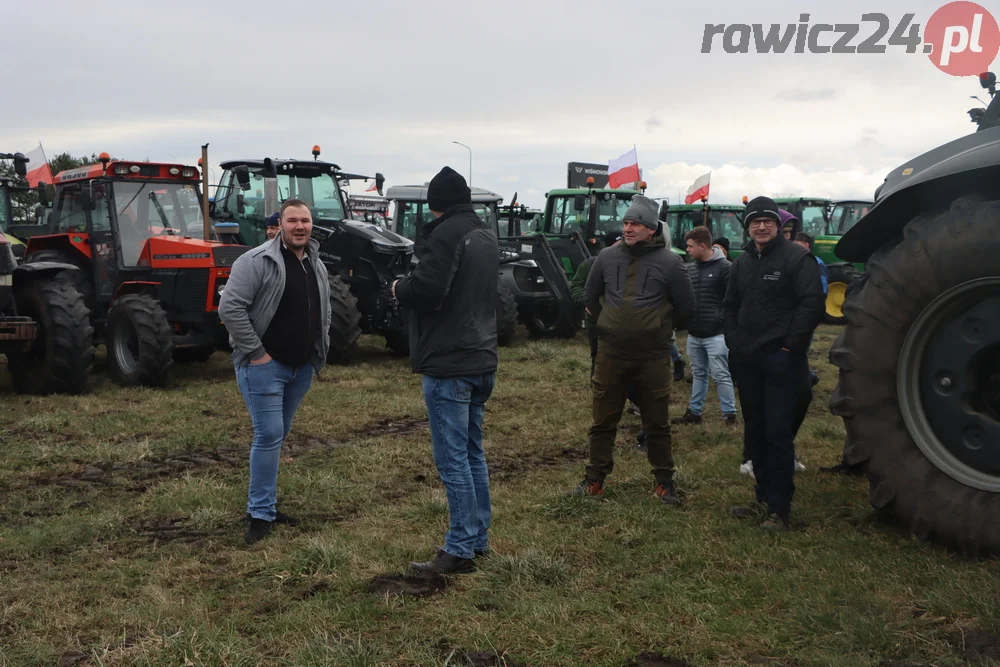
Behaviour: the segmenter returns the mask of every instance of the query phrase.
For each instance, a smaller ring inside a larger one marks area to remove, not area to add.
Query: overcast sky
[[[472,184],[539,207],[547,190],[565,186],[567,161],[606,162],[635,146],[652,196],[678,197],[698,175],[712,169],[712,202],[735,203],[746,193],[870,198],[888,170],[919,153],[975,130],[965,111],[978,104],[969,95],[986,98],[975,77],[960,78],[941,73],[924,56],[891,46],[881,55],[727,54],[717,37],[713,54],[700,53],[705,23],[795,23],[801,11],[811,11],[810,23],[857,23],[868,10],[886,13],[893,27],[909,11],[922,25],[943,2],[824,3],[759,2],[676,3],[538,0],[477,3],[447,1],[348,3],[314,1],[215,3],[181,0],[169,3],[57,3],[6,15],[0,57],[5,103],[0,106],[0,151],[31,150],[41,139],[47,154],[108,152],[117,157],[196,163],[202,143],[210,143],[210,163],[241,157],[309,157],[312,144],[321,144],[324,158],[356,173],[384,172],[388,185],[424,182],[447,163],[468,177],[469,155],[454,139],[473,148]],[[864,24],[855,45],[874,29]]]

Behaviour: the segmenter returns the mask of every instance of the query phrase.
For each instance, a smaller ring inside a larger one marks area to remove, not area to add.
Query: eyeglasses
[[[760,219],[751,221],[748,226],[751,228],[756,228],[761,226],[772,227],[770,228],[776,227],[778,223],[772,219],[769,218],[765,219]]]

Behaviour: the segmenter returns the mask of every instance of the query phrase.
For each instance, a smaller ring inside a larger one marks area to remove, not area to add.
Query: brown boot
[[[694,414],[689,409],[680,417],[671,419],[671,423],[679,425],[690,424],[702,424],[702,416]]]

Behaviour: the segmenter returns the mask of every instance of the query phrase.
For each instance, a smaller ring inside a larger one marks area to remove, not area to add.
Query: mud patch
[[[458,661],[456,664],[466,667],[526,667],[525,663],[517,661],[506,655],[506,651],[479,651],[481,652],[466,653],[462,652],[458,654]]]
[[[965,660],[973,664],[993,663],[991,661],[1000,661],[1000,636],[981,629],[973,629],[954,633],[948,637],[949,643],[956,648]]]
[[[136,527],[136,533],[152,542],[175,542],[191,544],[201,544],[204,539],[220,537],[224,534],[220,530],[213,531],[197,530],[185,525],[190,517],[183,516],[167,520],[146,520],[139,523]]]
[[[554,467],[583,460],[587,457],[588,453],[584,448],[576,449],[565,448],[556,453],[548,454],[538,454],[516,459],[501,459],[489,462],[490,477],[502,480],[521,475],[533,469]]]
[[[448,585],[447,579],[443,575],[432,573],[418,573],[416,574],[394,575],[379,575],[372,579],[368,586],[368,592],[375,595],[404,595],[416,597],[427,597],[442,592]]]
[[[429,429],[428,419],[424,418],[413,418],[405,416],[401,418],[382,419],[355,431],[354,436],[359,437],[401,436],[412,434]]]
[[[661,653],[646,652],[637,655],[631,660],[626,663],[626,667],[693,667],[690,662],[676,658],[665,656]]]

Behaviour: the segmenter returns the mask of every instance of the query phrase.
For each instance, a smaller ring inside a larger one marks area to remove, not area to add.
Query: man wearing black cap
[[[280,217],[278,213],[273,213],[266,221],[265,232],[268,241],[273,240],[278,234],[280,227]]]
[[[636,384],[638,402],[646,438],[646,450],[655,480],[654,495],[661,502],[671,505],[679,504],[673,479],[674,469],[669,419],[670,349],[674,330],[684,328],[693,310],[694,298],[690,279],[682,261],[669,248],[654,202],[642,195],[634,195],[624,217],[623,243],[604,248],[597,256],[586,282],[587,309],[597,323],[598,347],[593,378],[593,422],[590,431],[590,458],[585,478],[573,493],[600,497],[604,492],[604,480],[614,467],[613,452],[618,428],[631,382]]]
[[[824,310],[824,298],[818,265],[809,251],[785,239],[779,228],[782,222],[778,207],[769,197],[757,197],[747,204],[742,220],[751,240],[731,266],[729,283],[723,305],[724,326],[732,376],[737,387],[744,416],[745,444],[751,457],[756,481],[756,505],[749,507],[733,507],[731,513],[737,517],[762,517],[761,529],[780,533],[788,529],[794,485],[794,435],[796,412],[809,388],[807,350],[814,330]]]
[[[482,440],[482,428],[486,401],[492,393],[498,360],[496,322],[499,251],[496,235],[477,215],[471,203],[471,192],[463,177],[446,165],[428,184],[427,203],[436,220],[423,226],[424,248],[420,262],[411,274],[393,283],[392,290],[398,302],[410,311],[410,357],[412,370],[423,375],[422,387],[428,414],[434,460],[446,490],[451,523],[442,547],[431,561],[410,564],[411,568],[420,572],[467,573],[476,570],[475,558],[488,555],[488,531],[491,521],[489,476]]]

